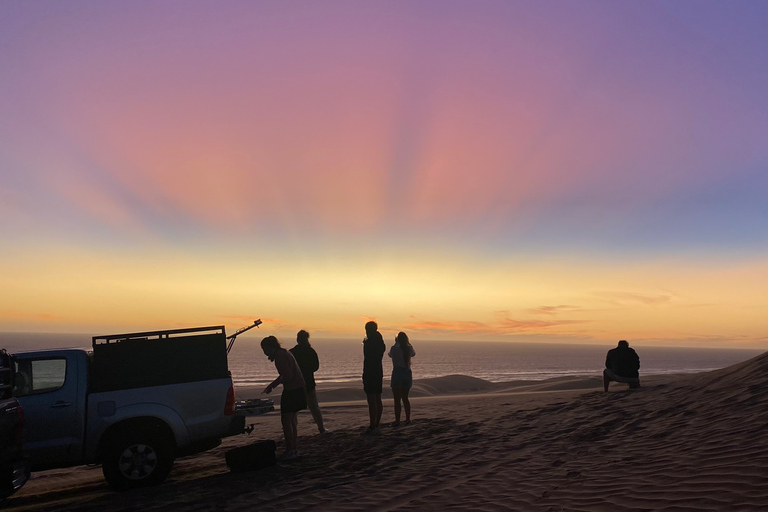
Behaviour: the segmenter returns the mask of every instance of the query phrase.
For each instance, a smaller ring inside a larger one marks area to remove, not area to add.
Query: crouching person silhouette
[[[639,374],[639,370],[640,366],[639,357],[634,349],[630,348],[627,340],[620,340],[616,348],[609,350],[607,354],[603,376],[604,391],[607,393],[610,381],[614,381],[629,384],[629,389],[634,389],[640,387]]]

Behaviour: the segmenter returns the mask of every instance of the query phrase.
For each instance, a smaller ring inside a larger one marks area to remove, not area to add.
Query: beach
[[[168,480],[157,487],[114,493],[108,488],[97,465],[37,473],[6,505],[6,510],[112,510],[407,511],[428,510],[535,511],[605,511],[764,510],[768,504],[768,353],[754,359],[712,372],[684,375],[642,376],[642,388],[628,392],[627,385],[612,383],[609,392],[604,394],[599,376],[558,378],[534,382],[492,383],[469,377],[455,376],[415,381],[412,396],[413,420],[410,425],[388,426],[394,420],[392,399],[385,394],[381,436],[361,435],[367,425],[367,408],[359,386],[324,385],[318,394],[330,434],[319,435],[308,411],[299,414],[299,458],[261,471],[231,473],[224,460],[225,451],[266,438],[278,441],[278,455],[283,451],[279,412],[253,417],[254,433],[227,438],[217,449],[177,460]],[[239,398],[262,398],[259,388],[240,388]]]

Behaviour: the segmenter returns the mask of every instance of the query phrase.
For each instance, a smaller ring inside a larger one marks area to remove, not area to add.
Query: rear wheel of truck
[[[174,462],[174,456],[172,444],[165,436],[149,433],[132,433],[116,436],[106,450],[102,465],[103,475],[113,489],[122,490],[139,487],[157,485],[164,481],[168,475]]]

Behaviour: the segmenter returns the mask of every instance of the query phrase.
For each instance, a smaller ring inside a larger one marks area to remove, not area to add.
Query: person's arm
[[[314,349],[311,350],[312,354],[312,367],[310,371],[315,372],[319,370],[319,359],[317,353]]]
[[[263,392],[265,394],[270,394],[272,390],[282,383],[282,376],[278,376],[275,380],[266,387]]]
[[[291,355],[285,350],[281,350],[276,354],[274,363],[279,375],[276,379],[265,388],[264,393],[268,394],[279,385],[290,379],[294,366],[286,364],[286,355]]]

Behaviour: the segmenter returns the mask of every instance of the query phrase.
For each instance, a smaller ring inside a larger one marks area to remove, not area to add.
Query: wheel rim
[[[126,448],[120,456],[118,463],[118,467],[122,475],[131,480],[141,480],[148,477],[155,469],[158,463],[158,459],[157,454],[152,447],[144,444],[136,444]]]

